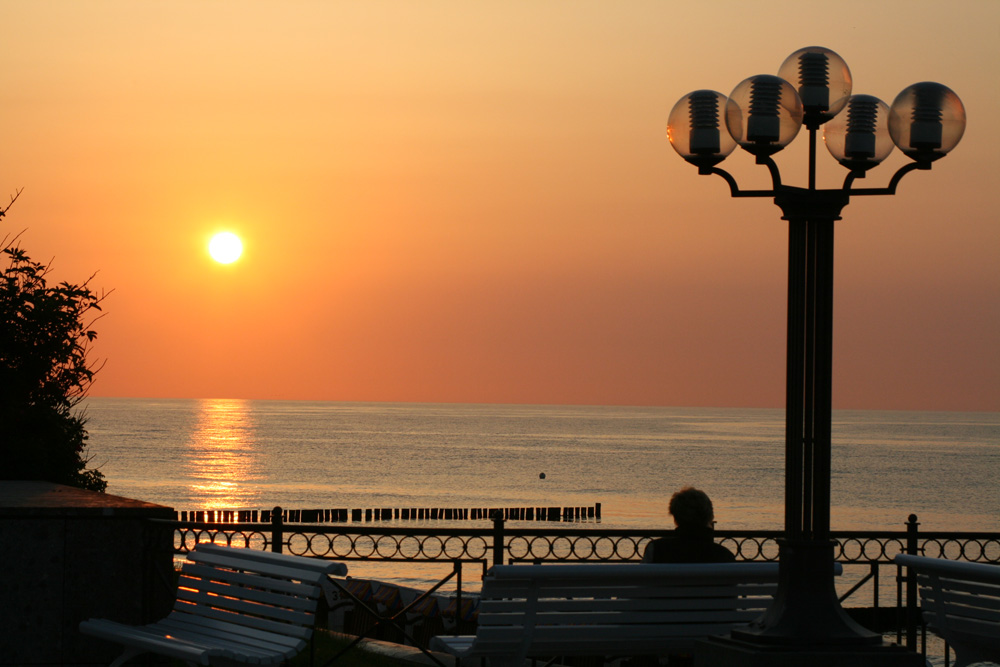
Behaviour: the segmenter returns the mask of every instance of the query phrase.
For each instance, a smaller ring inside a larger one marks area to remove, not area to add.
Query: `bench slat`
[[[241,586],[236,586],[226,583],[190,578],[182,576],[179,580],[178,596],[191,596],[194,592],[209,593],[238,599],[269,606],[308,613],[313,613],[318,605],[318,599],[314,597],[301,597]]]
[[[1000,598],[985,598],[977,595],[951,592],[943,592],[939,595],[933,589],[928,589],[926,594],[921,595],[926,607],[938,613],[942,613],[959,618],[967,618],[1000,623]]]
[[[281,649],[260,647],[247,644],[236,641],[231,638],[220,638],[192,631],[187,629],[167,628],[161,628],[164,639],[185,641],[195,645],[211,646],[213,650],[224,651],[228,660],[237,661],[252,664],[272,664],[283,660],[288,657],[287,652]],[[158,624],[150,629],[155,629],[160,626]]]
[[[258,617],[245,615],[212,607],[207,607],[193,603],[178,601],[174,611],[222,621],[278,634],[282,634],[308,640],[312,633],[311,628],[267,619]]]
[[[583,626],[567,625],[536,625],[531,628],[531,638],[532,644],[545,641],[564,641],[568,642],[587,641],[602,642],[608,640],[620,638],[636,639],[687,636],[694,632],[703,637],[713,634],[716,628],[720,628],[724,631],[745,623],[726,621],[721,622],[697,623],[687,622],[647,624],[600,624]],[[522,637],[525,630],[523,626],[491,626],[477,632],[484,642]],[[748,615],[746,622],[751,622],[760,616]],[[574,648],[568,645],[564,649]]]
[[[1000,652],[1000,635],[997,635],[997,623],[993,621],[953,616],[949,615],[946,620],[946,627],[948,631],[959,631],[984,637],[993,637],[997,643]],[[929,627],[942,630],[942,626],[939,622],[941,615],[932,611],[924,613]]]
[[[491,588],[486,595],[481,596],[481,604],[494,599],[530,598],[542,600],[549,599],[584,598],[611,598],[644,599],[673,597],[682,598],[697,598],[709,596],[725,597],[744,595],[773,595],[777,587],[775,581],[758,584],[743,585],[727,584],[724,580],[711,585],[663,585],[652,582],[645,586],[628,585],[624,586],[607,585],[599,586],[588,586],[581,584],[570,586],[526,586],[514,588],[506,588],[500,591]]]
[[[311,568],[290,566],[282,563],[275,563],[253,559],[245,560],[238,555],[220,554],[215,552],[203,553],[196,550],[189,553],[188,557],[191,561],[228,569],[249,571],[273,577],[302,581],[310,583],[317,583],[327,575]],[[257,552],[247,549],[248,555],[252,555]]]
[[[666,585],[651,582],[646,586],[587,586],[583,584],[560,586],[525,586],[514,588],[506,588],[501,591],[491,590],[485,599],[533,598],[537,599],[556,598],[610,598],[617,597],[634,598],[679,597],[700,597],[708,595],[725,596],[751,594],[756,590],[752,587],[739,587],[720,582],[712,585]],[[766,590],[773,590],[773,584],[767,584]]]
[[[982,563],[973,563],[905,554],[899,554],[893,559],[897,564],[912,567],[920,573],[933,573],[941,575],[948,579],[963,580],[988,583],[1000,585],[1000,566]]]
[[[626,627],[610,626],[604,629],[591,627],[585,628],[562,627],[559,632],[534,634],[526,650],[525,657],[546,657],[556,655],[627,655],[662,654],[691,651],[698,640],[706,637],[724,634],[745,624],[734,624],[728,623],[713,625],[698,623],[657,626],[647,629],[637,626]],[[468,647],[466,655],[515,655],[523,637],[523,629],[511,628],[508,632],[495,634],[491,632],[484,635],[478,632]]]
[[[235,612],[239,614],[279,621],[285,624],[297,624],[301,625],[310,624],[314,616],[312,613],[282,608],[269,604],[263,604],[225,595],[215,595],[183,589],[178,589],[177,596],[177,603],[193,603],[198,606],[217,608]]]
[[[693,563],[685,564],[641,564],[637,563],[617,564],[592,564],[498,565],[491,567],[488,575],[492,580],[500,582],[506,579],[529,579],[538,578],[546,581],[573,580],[597,583],[594,579],[593,568],[599,567],[606,571],[603,576],[610,580],[621,582],[631,580],[635,583],[655,581],[660,577],[675,581],[695,580],[712,581],[718,577],[720,565],[724,566],[726,575],[738,580],[752,580],[769,577],[776,579],[778,575],[778,563],[747,563],[706,564]]]
[[[344,563],[317,558],[298,556],[244,548],[245,549],[237,549],[241,560],[285,565],[296,569],[312,571],[319,575],[347,576],[347,568]],[[206,555],[210,554],[228,556],[233,554],[234,548],[208,544],[199,544],[196,550],[199,554]]]
[[[179,579],[179,588],[235,597],[264,604],[270,604],[296,610],[308,612],[314,612],[318,604],[318,597],[312,596],[291,595],[245,586],[233,585],[227,582],[220,582],[212,580],[193,578],[183,574]]]
[[[756,596],[752,597],[723,597],[656,599],[650,600],[592,600],[589,608],[596,611],[611,610],[618,610],[627,612],[666,611],[684,611],[690,613],[705,610],[732,609],[750,609],[759,610],[766,609],[773,600],[773,596]],[[540,609],[550,610],[548,605],[541,605]],[[553,605],[553,611],[561,608]]]
[[[306,646],[307,642],[301,641],[291,644],[268,641],[262,637],[274,637],[286,640],[290,638],[267,634],[262,634],[257,637],[228,633],[204,625],[181,622],[177,619],[165,619],[155,625],[170,636],[186,638],[194,642],[199,642],[227,649],[235,655],[240,655],[266,662],[276,662],[293,657]]]
[[[660,599],[630,599],[626,598],[604,599],[542,600],[535,603],[524,600],[492,600],[480,603],[480,623],[489,623],[492,616],[504,614],[527,613],[551,613],[555,612],[580,613],[599,611],[623,613],[678,610],[697,613],[702,610],[731,609],[765,609],[771,602],[773,596],[757,596],[751,597],[664,598]]]
[[[280,593],[304,597],[313,597],[319,595],[320,587],[311,582],[292,581],[265,576],[253,573],[214,568],[208,566],[185,563],[181,570],[183,574],[191,577],[215,581],[226,582],[241,586],[255,587]]]
[[[702,610],[694,614],[687,610],[668,611],[622,612],[531,613],[492,615],[488,623],[480,624],[485,628],[517,626],[523,627],[526,623],[535,628],[555,626],[587,626],[614,625],[618,627],[637,625],[645,626],[655,624],[685,623],[689,625],[696,619],[699,623],[725,622],[740,623],[749,623],[762,615],[764,608],[743,610],[724,609],[714,610]]]
[[[80,630],[88,634],[127,646],[138,648],[159,654],[207,666],[211,657],[228,657],[230,652],[221,648],[192,643],[188,640],[171,638],[146,626],[131,626],[104,619],[90,619],[81,623]]]
[[[745,583],[777,581],[777,574],[761,573],[741,577],[736,572],[724,574],[723,578],[706,576],[679,577],[662,574],[654,574],[645,579],[639,574],[631,574],[618,578],[608,577],[604,582],[588,581],[581,576],[544,579],[534,573],[529,577],[515,578],[510,575],[501,580],[496,580],[493,589],[497,595],[513,590],[522,590],[528,587],[538,587],[544,589],[557,589],[581,585],[590,588],[596,588],[602,585],[627,587],[664,586],[675,586],[724,585],[728,582],[740,582]],[[633,564],[631,568],[657,567],[651,565]],[[530,569],[550,567],[545,565],[521,566]]]
[[[939,587],[944,591],[956,591],[964,593],[970,593],[982,596],[987,601],[991,599],[994,604],[1000,599],[1000,585],[994,585],[965,580],[957,580],[943,577],[924,575],[918,575],[918,581],[920,585],[930,588]]]
[[[283,634],[271,633],[239,625],[230,624],[219,620],[179,613],[174,613],[157,623],[162,627],[174,627],[181,629],[198,628],[203,634],[216,636],[229,635],[239,638],[240,642],[254,643],[259,641],[278,646],[284,649],[296,649],[300,650],[306,646],[307,642],[302,639]]]

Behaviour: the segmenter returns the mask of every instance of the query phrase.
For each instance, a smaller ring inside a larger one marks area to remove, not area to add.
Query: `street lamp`
[[[773,605],[759,621],[726,637],[699,645],[698,665],[922,665],[919,656],[882,643],[882,638],[857,624],[843,611],[834,589],[834,545],[830,533],[832,326],[834,224],[852,196],[892,195],[907,172],[927,169],[957,145],[965,129],[965,110],[959,98],[943,84],[917,83],[901,92],[891,106],[870,95],[853,95],[850,70],[840,56],[825,47],[807,47],[788,56],[776,76],[764,74],[745,79],[727,96],[712,90],[698,90],[682,97],[669,114],[668,135],[673,148],[704,175],[714,174],[726,179],[733,197],[771,197],[789,223],[789,259],[787,347],[785,533],[779,543],[780,581]],[[789,144],[804,125],[809,135],[808,184],[806,188],[784,185],[772,156]],[[770,190],[741,190],[732,175],[717,166],[738,146],[755,156],[756,164],[768,167],[773,185]],[[821,125],[827,150],[849,171],[841,188],[816,189],[816,142]],[[893,175],[887,187],[860,189],[853,186],[891,153],[894,145],[912,160]]]

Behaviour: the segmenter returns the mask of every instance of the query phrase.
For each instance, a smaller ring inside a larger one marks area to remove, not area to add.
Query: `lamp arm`
[[[740,189],[734,177],[726,171],[720,168],[713,167],[707,172],[710,174],[716,174],[723,178],[729,186],[731,192],[731,196],[736,197],[740,196]]]
[[[866,175],[862,170],[862,172],[851,170],[845,179],[842,189],[846,191],[850,192],[854,182],[858,177],[862,178]]]
[[[764,164],[767,166],[771,176],[772,182],[772,187],[775,192],[781,189],[781,177],[779,169],[771,156],[757,156],[757,164]]]
[[[899,183],[905,175],[915,170],[927,170],[931,168],[931,163],[927,162],[918,162],[914,161],[909,163],[898,169],[890,181],[888,187],[884,188],[852,189],[853,181],[864,172],[851,171],[846,178],[842,189],[852,195],[894,195]]]
[[[772,175],[772,180],[777,179],[775,190],[741,190],[733,176],[723,169],[715,167],[712,168],[706,173],[718,175],[726,181],[730,188],[731,196],[735,198],[746,197],[773,197],[780,186],[780,175],[778,175],[776,165],[771,169]],[[771,165],[775,164],[768,159]]]

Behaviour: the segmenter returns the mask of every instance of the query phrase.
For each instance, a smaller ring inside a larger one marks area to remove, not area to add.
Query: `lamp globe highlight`
[[[700,173],[710,173],[712,167],[726,158],[735,149],[736,143],[727,129],[723,128],[721,116],[726,107],[727,97],[721,93],[710,90],[698,90],[685,95],[674,106],[669,115],[667,132],[672,147],[687,161],[699,167]]]
[[[814,46],[801,49],[790,55],[779,68],[778,76],[792,84],[801,98],[804,114],[804,124],[809,128],[815,128],[833,118],[844,108],[852,91],[852,80],[850,71],[845,61],[833,51],[823,47]]]
[[[867,95],[853,95],[846,102],[846,108],[824,126],[824,141],[831,155],[850,170],[861,173],[881,163],[892,152],[894,145],[889,134],[889,106],[878,98]]]
[[[966,112],[960,99],[952,90],[942,84],[931,82],[922,82],[907,87],[896,98],[890,108],[889,129],[892,139],[897,147],[910,158],[920,163],[928,163],[944,156],[958,144],[964,132],[966,124]]]
[[[729,97],[726,109],[726,124],[734,140],[744,149],[760,159],[780,151],[794,139],[801,127],[803,120],[803,107],[797,92],[788,81],[773,75],[758,75],[746,79],[737,85]]]

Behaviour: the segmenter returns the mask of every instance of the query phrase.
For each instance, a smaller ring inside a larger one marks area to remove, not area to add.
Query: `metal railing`
[[[203,541],[343,561],[434,563],[447,563],[461,571],[462,564],[479,565],[484,573],[493,564],[563,562],[640,562],[647,542],[671,534],[669,530],[631,530],[594,528],[592,524],[578,527],[510,527],[500,515],[493,519],[491,527],[451,527],[431,528],[367,523],[322,525],[284,523],[280,507],[270,512],[270,523],[219,523],[173,522],[175,553],[184,554]],[[888,606],[896,614],[897,641],[916,651],[919,622],[916,582],[907,579],[893,563],[894,555],[906,553],[974,562],[1000,563],[1000,532],[920,532],[917,517],[911,514],[903,531],[832,531],[836,560],[845,566],[845,574],[838,583],[841,602],[858,598],[867,588],[871,595],[871,607],[876,613]],[[730,549],[739,561],[762,562],[778,560],[778,542],[784,532],[725,530],[714,533],[718,542]],[[895,596],[881,588],[883,566],[891,567]]]

